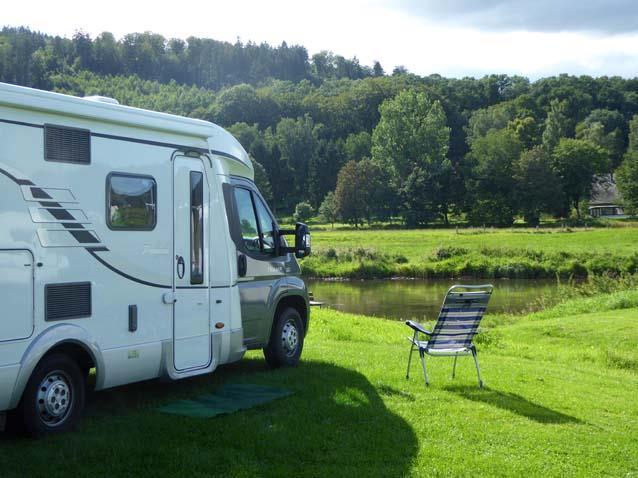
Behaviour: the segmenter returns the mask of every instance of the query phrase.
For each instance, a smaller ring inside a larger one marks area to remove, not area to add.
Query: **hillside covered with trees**
[[[595,182],[615,173],[630,210],[638,205],[638,79],[560,75],[531,82],[521,76],[491,75],[478,79],[412,75],[402,66],[387,74],[378,62],[370,66],[324,51],[311,57],[303,46],[231,43],[199,38],[167,39],[152,33],[132,33],[118,40],[106,32],[93,39],[81,32],[70,39],[46,35],[23,28],[4,28],[0,33],[0,81],[82,96],[98,94],[114,97],[123,104],[205,119],[229,128],[255,160],[257,182],[280,214],[291,213],[303,201],[299,214],[319,211],[329,222],[339,219],[356,224],[400,217],[406,224],[447,223],[451,215],[478,225],[511,225],[516,216],[536,225],[543,214],[562,218],[582,214]]]

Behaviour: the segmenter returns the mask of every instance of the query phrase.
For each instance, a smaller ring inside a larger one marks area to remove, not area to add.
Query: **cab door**
[[[173,199],[174,269],[173,291],[175,300],[173,307],[173,346],[174,368],[179,371],[205,367],[209,365],[212,357],[211,350],[209,292],[208,250],[209,232],[209,186],[203,164],[200,159],[178,156],[174,161]]]
[[[272,306],[276,293],[288,288],[286,277],[290,269],[290,259],[289,255],[275,256],[275,233],[276,223],[261,197],[249,183],[242,183],[234,186],[234,196],[236,207],[239,233],[238,250],[239,259],[245,264],[245,269],[238,279],[241,304],[244,345],[250,348],[260,347],[268,342],[273,311]]]

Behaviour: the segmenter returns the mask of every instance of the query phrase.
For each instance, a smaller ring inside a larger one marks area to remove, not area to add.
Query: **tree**
[[[267,174],[263,166],[257,161],[251,157],[251,161],[254,169],[254,181],[262,195],[268,202],[272,201],[273,197],[272,188],[269,181]]]
[[[334,229],[334,223],[338,220],[338,215],[337,204],[335,194],[332,190],[325,197],[320,206],[318,211],[321,218],[323,222],[329,222]]]
[[[622,196],[622,202],[628,212],[634,214],[638,214],[638,113],[630,120],[629,124],[628,147],[623,160],[615,175],[618,188]]]
[[[334,198],[338,216],[346,222],[353,224],[357,227],[363,224],[364,220],[370,224],[375,216],[383,213],[384,203],[387,196],[387,184],[384,180],[381,167],[369,159],[365,159],[358,162],[353,160],[346,163],[339,173]]]
[[[530,150],[523,151],[514,165],[514,179],[516,183],[516,200],[527,224],[534,227],[539,224],[542,212],[554,213],[559,211],[564,201],[560,182],[551,166],[551,159],[543,147],[537,146]]]
[[[366,131],[360,131],[362,132],[350,134],[346,139],[344,149],[345,157],[347,161],[352,160],[358,161],[364,158],[369,158],[371,150],[371,135]]]
[[[622,197],[622,202],[627,211],[632,214],[638,213],[638,151],[631,151],[626,154],[622,163],[616,172],[616,182]]]
[[[288,185],[288,198],[292,201],[298,202],[307,196],[308,186],[308,177],[309,165],[316,161],[319,148],[319,140],[314,121],[307,115],[296,119],[285,118],[278,122],[274,138],[280,153],[280,161],[285,164],[290,173],[292,181]]]
[[[592,111],[583,122],[579,123],[576,128],[576,138],[588,140],[606,150],[609,157],[611,170],[615,169],[619,166],[627,146],[627,125],[624,118],[620,112],[603,109],[598,109]]]
[[[638,152],[638,114],[635,114],[629,123],[629,127],[627,152]]]
[[[471,223],[477,225],[483,225],[510,226],[513,222],[516,211],[516,183],[514,179],[514,163],[519,159],[522,149],[522,145],[516,134],[509,128],[496,131],[492,130],[486,136],[476,139],[473,143],[467,158],[471,168],[471,179],[467,182],[471,201],[468,208],[468,218]]]
[[[373,65],[373,76],[378,77],[384,76],[385,72],[379,61],[375,61]]]
[[[305,222],[309,220],[312,216],[314,211],[311,205],[307,202],[301,202],[296,205],[294,214],[293,215],[294,220],[300,222]]]
[[[569,120],[567,114],[567,103],[564,101],[560,101],[555,99],[550,102],[550,108],[548,112],[542,137],[542,144],[550,153],[554,148],[559,143],[560,139],[568,135],[569,127]]]
[[[607,171],[608,165],[606,152],[598,146],[588,141],[568,138],[562,138],[554,150],[552,157],[553,168],[557,173],[566,199],[570,207],[575,208],[578,217],[580,218],[580,212],[579,208],[581,201],[590,197],[596,175],[602,174]]]
[[[450,200],[448,193],[452,172],[451,164],[447,156],[449,146],[450,128],[446,126],[446,116],[440,102],[431,100],[426,94],[411,90],[400,93],[394,98],[383,103],[380,108],[381,118],[372,135],[372,158],[383,170],[388,172],[397,192],[405,188],[405,182],[416,168],[420,168],[419,181],[425,189],[418,204],[411,202],[407,203],[412,208],[428,209],[443,218],[446,223]]]
[[[466,139],[468,146],[471,146],[475,139],[486,136],[490,131],[494,131],[502,129],[508,126],[508,124],[516,118],[516,106],[514,102],[505,102],[485,108],[474,111],[470,117],[466,131],[467,136]]]

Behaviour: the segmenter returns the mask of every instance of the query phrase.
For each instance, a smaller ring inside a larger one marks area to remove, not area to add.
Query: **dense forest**
[[[479,79],[413,75],[400,66],[387,74],[377,61],[371,67],[326,51],[310,56],[303,46],[231,43],[199,38],[168,39],[153,33],[132,33],[118,40],[108,32],[93,38],[79,31],[71,38],[55,37],[21,28],[4,28],[0,33],[0,81],[82,96],[98,94],[114,97],[123,104],[205,119],[226,127],[240,140],[255,162],[256,179],[280,215],[295,212],[301,219],[317,211],[329,222],[340,220],[358,224],[397,217],[410,226],[449,221],[450,216],[480,225],[510,225],[517,216],[534,225],[544,216],[581,217],[595,182],[617,180],[630,211],[638,204],[638,79],[560,75],[531,82],[521,76],[491,75]]]

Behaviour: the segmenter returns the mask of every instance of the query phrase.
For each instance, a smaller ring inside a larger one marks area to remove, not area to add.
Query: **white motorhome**
[[[310,237],[306,226],[298,223],[294,231],[281,231],[253,181],[253,169],[248,155],[232,135],[213,123],[122,106],[108,97],[79,98],[0,83],[0,419],[10,410],[29,432],[36,435],[69,430],[77,421],[83,408],[89,370],[95,369],[95,390],[158,377],[177,379],[212,372],[219,365],[240,360],[247,349],[262,348],[270,366],[292,366],[299,360],[309,319],[308,294],[296,258],[310,254]],[[288,247],[282,234],[295,234],[295,247]]]

